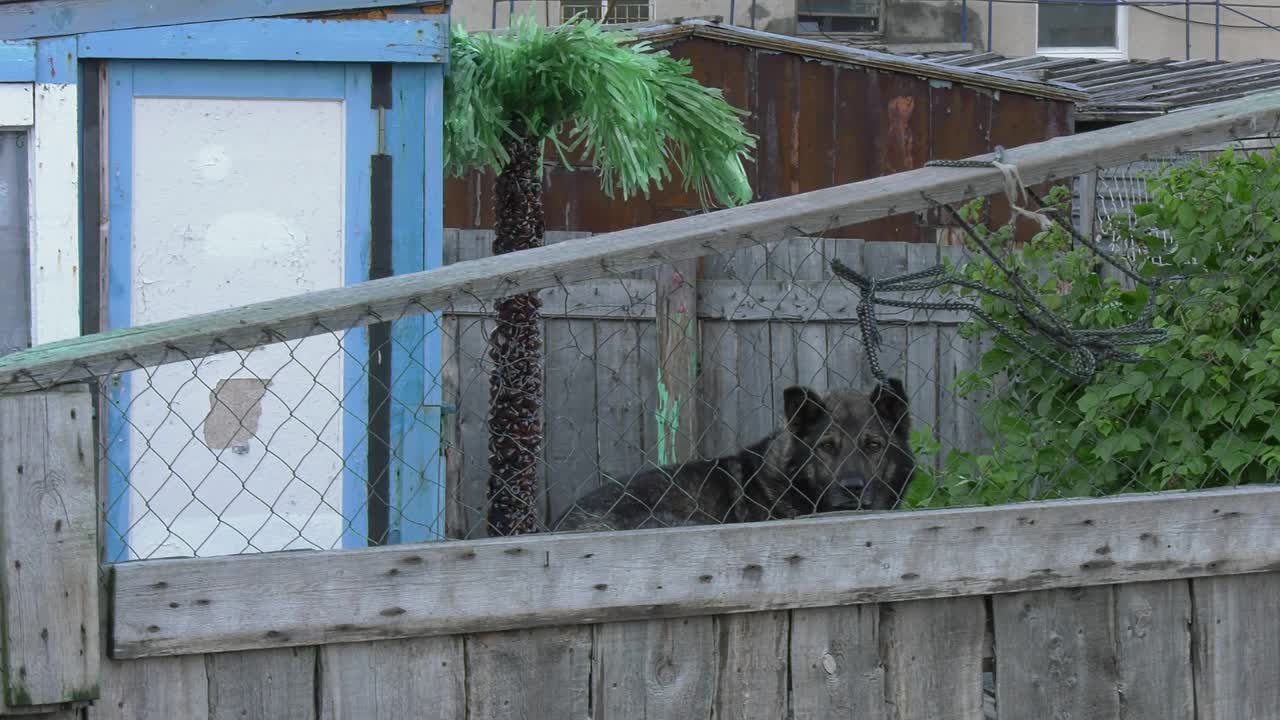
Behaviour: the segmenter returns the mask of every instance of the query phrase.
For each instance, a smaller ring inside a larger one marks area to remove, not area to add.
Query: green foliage
[[[1275,481],[1280,470],[1280,243],[1280,153],[1268,157],[1225,152],[1208,163],[1173,168],[1149,182],[1153,202],[1135,207],[1136,227],[1118,223],[1111,231],[1156,253],[1167,250],[1161,230],[1173,241],[1162,268],[1147,260],[1138,270],[1144,276],[1175,271],[1190,278],[1163,286],[1157,293],[1155,324],[1169,332],[1168,341],[1135,349],[1141,358],[1136,364],[1104,362],[1093,380],[1081,385],[1031,359],[1008,338],[997,336],[975,370],[958,378],[954,391],[965,398],[990,393],[979,412],[983,430],[994,440],[990,454],[948,451],[937,469],[927,467],[909,491],[907,504],[914,507],[989,504],[1035,499],[1198,488]],[[1116,280],[1099,281],[1097,257],[1058,228],[1038,235],[1022,251],[1014,251],[1009,227],[981,230],[1009,263],[1033,284],[1043,302],[1077,328],[1116,328],[1136,320],[1147,301],[1148,289],[1125,290]],[[1009,289],[1009,282],[981,255],[958,271],[993,288]],[[980,295],[980,305],[1011,327],[1022,326],[1014,307],[1001,299]],[[936,458],[944,450],[924,432],[914,438],[917,452]],[[962,329],[970,339],[984,329],[975,321]],[[976,219],[980,204],[965,208],[970,220]],[[1037,338],[1038,346],[1057,353]]]
[[[695,189],[705,206],[711,193],[726,205],[746,204],[753,196],[742,164],[755,140],[740,123],[744,112],[727,104],[718,89],[704,87],[691,77],[689,62],[675,59],[626,33],[603,30],[598,24],[580,18],[547,30],[528,17],[521,16],[506,33],[468,33],[458,25],[451,32],[451,68],[446,82],[445,163],[455,176],[485,166],[500,172],[509,159],[503,143],[517,132],[539,143],[552,141],[563,160],[570,153],[583,153],[600,173],[605,192],[611,196],[615,183],[625,198],[670,179],[670,165],[683,172],[686,190]],[[567,128],[569,140],[563,144],[558,136]]]

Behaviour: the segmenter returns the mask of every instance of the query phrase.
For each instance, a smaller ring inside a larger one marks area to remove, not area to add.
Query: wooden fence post
[[[98,597],[96,489],[91,395],[87,387],[78,385],[52,391],[0,397],[0,601],[0,671],[3,675],[0,714],[49,710],[96,699],[99,693],[100,635]]]
[[[671,464],[686,461],[694,457],[697,441],[696,396],[697,357],[699,341],[697,281],[698,259],[660,266],[656,270],[656,288],[655,309],[658,344],[658,373],[657,444],[659,464]]]
[[[1097,188],[1099,174],[1097,170],[1092,170],[1079,175],[1078,196],[1078,204],[1079,212],[1076,229],[1083,235],[1092,240],[1095,233]]]

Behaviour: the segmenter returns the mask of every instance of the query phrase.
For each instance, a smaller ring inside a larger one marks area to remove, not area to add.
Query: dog
[[[845,390],[823,396],[808,387],[790,386],[783,392],[785,424],[782,429],[731,455],[640,471],[628,483],[613,482],[584,495],[552,526],[553,531],[608,531],[762,521],[844,510],[888,510],[896,508],[913,476],[916,462],[910,446],[910,413],[902,381],[892,377],[866,394]]]

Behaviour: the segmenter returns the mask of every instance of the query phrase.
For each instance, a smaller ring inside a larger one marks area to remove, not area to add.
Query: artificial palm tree
[[[742,162],[755,140],[741,125],[740,111],[725,103],[719,90],[704,87],[691,78],[688,63],[676,60],[625,33],[608,31],[580,17],[552,29],[541,28],[530,17],[521,17],[504,33],[469,33],[455,26],[451,40],[451,70],[446,82],[445,161],[454,176],[486,167],[496,171],[494,255],[538,247],[543,244],[542,184],[544,147],[551,142],[563,160],[568,152],[585,156],[599,173],[607,195],[618,185],[624,199],[670,178],[672,168],[683,174],[686,189],[694,188],[705,206],[711,194],[727,206],[747,203],[751,197]],[[498,299],[488,353],[492,362],[489,427],[490,474],[487,519],[492,532],[505,535],[537,531],[535,467],[542,447],[542,352],[539,296],[534,292]],[[568,143],[559,140],[567,130]]]

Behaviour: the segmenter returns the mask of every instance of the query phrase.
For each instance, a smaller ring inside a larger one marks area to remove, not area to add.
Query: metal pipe
[[[992,39],[993,29],[994,0],[988,0],[987,5],[988,14],[987,19],[987,52],[992,52],[993,44],[993,37]]]
[[[1215,37],[1214,42],[1214,55],[1215,61],[1220,61],[1220,43],[1221,21],[1221,0],[1215,0],[1215,28],[1214,33]]]
[[[1192,30],[1191,5],[1190,0],[1186,0],[1185,9],[1185,59],[1189,61],[1192,56]]]
[[[735,12],[736,0],[730,0],[729,17],[729,25],[734,25]]]
[[[967,0],[961,0],[961,8],[960,31],[961,37],[960,42],[968,42],[967,13]]]
[[[497,4],[499,0],[493,0],[492,7],[491,29],[496,29],[497,13]]]

